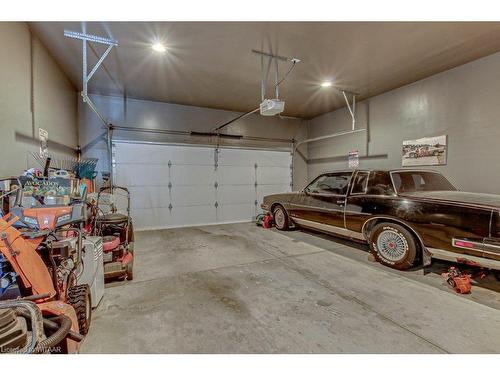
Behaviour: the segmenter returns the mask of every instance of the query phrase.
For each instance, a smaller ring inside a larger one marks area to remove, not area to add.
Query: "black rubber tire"
[[[131,222],[128,229],[128,240],[129,244],[130,242],[134,242],[134,234],[133,223]]]
[[[402,270],[408,269],[414,266],[418,257],[418,246],[413,235],[408,230],[402,226],[391,222],[378,223],[371,231],[370,236],[370,248],[372,253],[377,261],[382,264],[395,269]],[[384,231],[388,230],[396,232],[395,233],[404,237],[405,241],[405,252],[403,258],[396,261],[389,259],[379,252],[376,244],[378,236]]]
[[[71,287],[68,291],[68,303],[73,306],[76,313],[79,327],[79,334],[86,335],[89,329],[91,321],[92,313],[91,296],[90,289],[89,285],[85,284]]]
[[[133,279],[133,261],[127,265],[126,273],[126,277],[127,281],[132,281]]]
[[[279,230],[281,230],[285,231],[290,229],[289,220],[287,213],[283,206],[279,205],[277,205],[273,210],[273,219],[275,227]],[[276,214],[280,211],[283,213],[284,217],[283,225],[280,227],[277,222],[276,219]]]
[[[134,254],[134,242],[130,242],[128,245],[128,252],[130,252],[133,256]]]

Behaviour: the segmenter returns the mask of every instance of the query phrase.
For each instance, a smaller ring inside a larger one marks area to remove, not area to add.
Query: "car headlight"
[[[36,218],[25,216],[23,221],[26,223],[30,225],[34,225],[34,226],[38,225],[38,222]]]
[[[64,214],[66,215],[59,216],[57,219],[57,223],[58,223],[69,220],[71,217],[71,215],[69,214]]]

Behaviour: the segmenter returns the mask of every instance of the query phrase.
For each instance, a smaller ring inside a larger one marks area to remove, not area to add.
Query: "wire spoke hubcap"
[[[283,228],[285,220],[285,217],[283,211],[280,209],[279,209],[275,211],[275,213],[274,218],[276,226],[279,228]]]
[[[397,262],[403,259],[408,249],[408,243],[406,239],[403,235],[398,233],[393,230],[383,230],[379,235],[377,239],[377,247],[380,254],[385,258],[391,261]]]

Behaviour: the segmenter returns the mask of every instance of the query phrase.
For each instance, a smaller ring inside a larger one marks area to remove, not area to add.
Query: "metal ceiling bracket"
[[[81,93],[83,102],[87,103],[94,113],[96,114],[107,130],[107,148],[109,161],[110,177],[110,186],[114,186],[112,144],[113,128],[111,124],[109,124],[99,112],[94,104],[88,95],[88,83],[111,51],[113,47],[118,46],[118,42],[111,39],[79,32],[70,31],[64,30],[64,36],[69,38],[81,40],[82,42],[82,88],[83,88]],[[90,72],[88,72],[87,43],[94,43],[103,44],[108,46],[104,53],[99,58],[97,62]]]
[[[279,86],[284,78],[280,81],[279,76],[279,61],[288,62],[295,64],[301,61],[301,60],[297,58],[277,55],[253,49],[250,52],[260,55],[261,61],[261,100],[264,101],[266,94],[266,88],[269,74],[273,60],[275,64],[275,78],[274,91],[275,99],[279,99]],[[267,68],[264,70],[264,58],[268,58],[267,64]]]
[[[83,62],[82,81],[83,91],[82,89],[82,94],[84,102],[86,102],[89,100],[88,95],[88,84],[90,80],[100,66],[111,51],[113,47],[118,46],[118,42],[114,40],[106,38],[88,34],[65,30],[63,35],[69,38],[82,40],[82,58]],[[107,45],[109,46],[106,50],[89,73],[88,71],[87,50],[87,42],[97,43]],[[95,107],[91,109],[95,111]]]
[[[350,93],[352,96],[352,106],[350,103],[346,94],[348,92],[344,90],[342,90],[342,93],[346,103],[347,107],[352,118],[352,131],[356,130],[355,129],[355,114],[356,98],[356,94],[354,93]]]

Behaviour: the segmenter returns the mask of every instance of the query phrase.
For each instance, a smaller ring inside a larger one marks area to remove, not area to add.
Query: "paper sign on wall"
[[[357,150],[353,150],[348,153],[348,164],[349,168],[357,168],[359,165],[359,151]]]
[[[47,145],[48,137],[48,131],[45,130],[39,127],[40,150],[40,152],[39,152],[41,157],[47,157],[48,155],[48,149]]]

